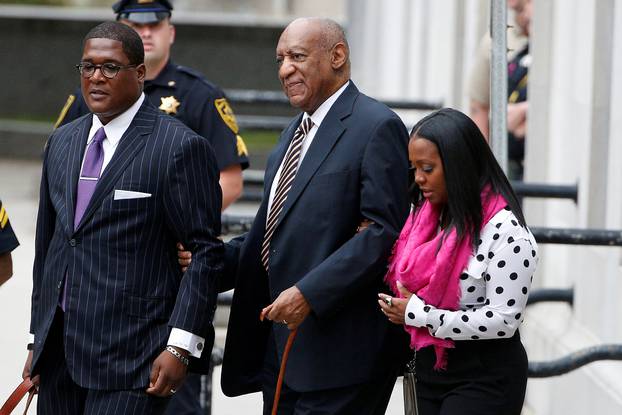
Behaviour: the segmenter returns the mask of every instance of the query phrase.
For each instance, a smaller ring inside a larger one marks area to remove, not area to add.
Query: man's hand
[[[35,386],[35,394],[38,389],[40,379],[39,375],[38,375],[33,378],[31,376],[31,371],[33,356],[33,352],[31,349],[28,353],[26,362],[25,363],[22,374],[22,379],[24,379],[28,377],[31,377],[31,381]]]
[[[153,364],[150,376],[150,385],[146,392],[160,397],[168,397],[175,393],[185,379],[187,368],[179,359],[165,349],[156,359]],[[188,357],[189,353],[182,349],[175,347],[183,356]]]
[[[261,313],[261,319],[266,318],[275,322],[286,324],[289,330],[295,330],[305,319],[311,311],[311,307],[300,291],[295,285],[282,292],[273,303],[263,309]]]
[[[186,251],[184,247],[181,243],[177,243],[178,257],[178,263],[180,264],[182,272],[185,273],[192,260],[192,254],[190,251]]]

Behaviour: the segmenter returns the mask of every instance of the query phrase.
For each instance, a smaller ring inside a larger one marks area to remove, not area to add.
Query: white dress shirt
[[[93,114],[92,125],[88,135],[87,145],[85,152],[92,140],[96,132],[103,126],[106,136],[102,143],[104,158],[100,177],[112,158],[123,135],[126,132],[145,99],[144,93],[142,93],[138,100],[127,110],[104,125],[101,122],[97,116]],[[175,346],[186,350],[194,357],[200,358],[204,345],[205,339],[192,333],[176,328],[172,328],[167,345]]]
[[[301,124],[305,120],[310,117],[313,122],[313,125],[303,142],[300,156],[298,166],[300,165],[314,139],[315,135],[324,119],[333,105],[350,83],[350,81],[348,81],[327,99],[310,115],[305,112],[301,120]],[[284,158],[274,177],[271,188],[269,197],[267,214],[266,218],[269,218],[269,214],[271,209],[277,186],[282,170]]]
[[[405,312],[405,324],[417,327],[427,327],[431,335],[438,338],[449,338],[455,340],[469,340],[507,338],[512,337],[523,319],[531,283],[538,261],[537,244],[529,229],[522,227],[513,213],[507,208],[498,212],[482,229],[479,242],[459,280],[461,293],[458,311],[442,310],[426,304],[418,297],[412,295]]]

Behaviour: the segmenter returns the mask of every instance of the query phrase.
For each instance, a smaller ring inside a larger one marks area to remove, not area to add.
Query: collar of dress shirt
[[[350,83],[349,79],[344,85],[343,85],[334,93],[327,99],[310,115],[306,112],[303,117],[303,122],[306,118],[310,117],[314,123],[314,127],[319,128],[323,120],[328,113],[332,106],[347,87]]]
[[[87,144],[91,142],[97,130],[103,126],[106,134],[106,138],[114,148],[116,146],[134,118],[141,106],[145,98],[144,92],[141,94],[137,101],[129,108],[124,112],[109,122],[105,125],[103,125],[97,116],[93,114],[92,126],[89,133],[89,138]]]

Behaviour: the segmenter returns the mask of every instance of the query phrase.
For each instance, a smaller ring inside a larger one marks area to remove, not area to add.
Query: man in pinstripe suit
[[[135,31],[120,23],[108,22],[97,26],[86,35],[80,65],[82,95],[92,112],[56,130],[48,140],[43,167],[36,237],[31,326],[34,339],[23,374],[40,376],[38,414],[160,414],[185,377],[189,360],[209,354],[213,341],[212,319],[216,302],[215,279],[221,268],[223,248],[219,240],[221,195],[217,163],[208,142],[176,120],[160,112],[146,100],[142,90],[145,73],[143,45]],[[190,248],[195,260],[182,275],[175,263],[177,241]]]

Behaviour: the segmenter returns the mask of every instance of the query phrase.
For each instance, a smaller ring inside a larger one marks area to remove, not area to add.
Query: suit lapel
[[[77,233],[91,217],[100,206],[103,200],[110,192],[116,182],[122,174],[126,167],[133,159],[145,144],[149,134],[153,131],[156,117],[156,110],[149,103],[148,99],[145,99],[141,107],[120,140],[117,148],[112,158],[100,178],[83,216],[76,230]]]
[[[345,130],[342,120],[351,114],[354,102],[359,92],[355,85],[350,80],[350,85],[346,88],[342,94],[333,105],[322,122],[305,156],[300,165],[292,186],[289,192],[279,219],[277,226],[282,222],[289,211],[304,190],[315,173],[344,132]]]
[[[68,236],[73,234],[74,227],[73,225],[74,221],[77,191],[77,185],[81,168],[82,160],[85,150],[92,121],[92,114],[88,116],[84,117],[84,121],[80,122],[71,135],[66,169],[66,181],[65,206],[63,222],[65,225]]]

